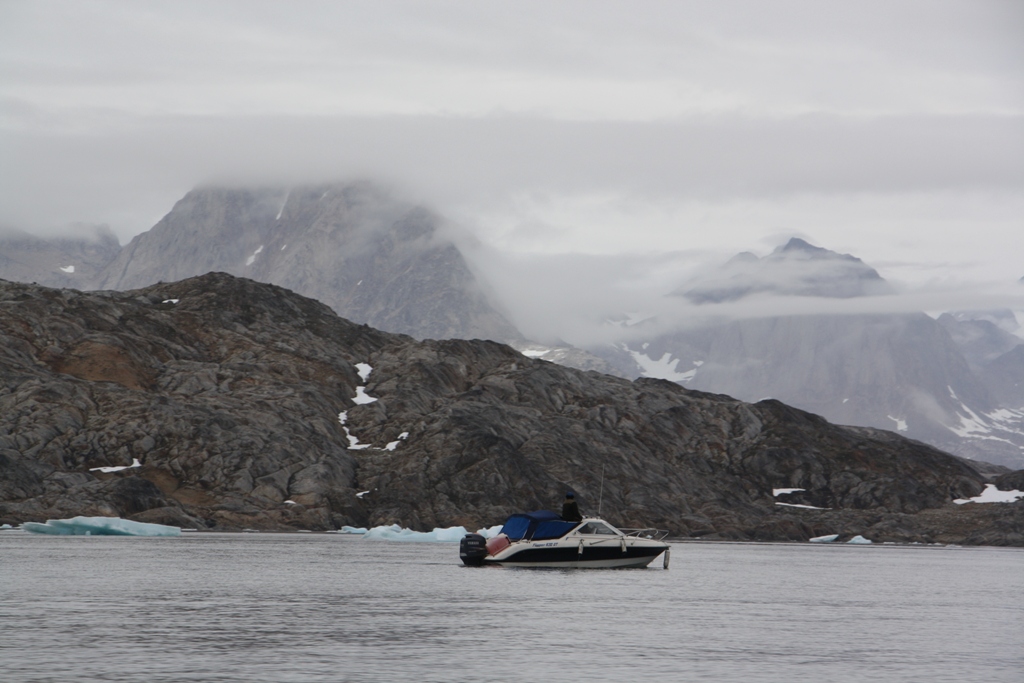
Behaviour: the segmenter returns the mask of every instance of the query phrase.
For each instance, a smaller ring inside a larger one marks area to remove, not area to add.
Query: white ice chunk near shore
[[[860,535],[856,535],[847,542],[847,544],[870,544],[874,543],[871,540],[867,539]]]
[[[66,273],[71,274],[75,272],[75,267],[74,265],[70,265],[68,266],[62,266],[59,268],[62,272]]]
[[[429,532],[418,532],[403,528],[396,524],[389,526],[380,526],[369,529],[364,535],[363,539],[411,542],[458,542],[469,532],[463,527],[435,528]]]
[[[803,488],[773,488],[773,497],[776,497],[780,495],[792,493],[797,492],[802,492],[807,490]]]
[[[133,458],[133,461],[131,465],[119,466],[109,466],[90,468],[89,471],[98,471],[104,473],[111,473],[133,468],[138,468],[143,466],[137,458]]]
[[[79,516],[69,519],[50,519],[45,523],[27,522],[21,525],[23,530],[33,533],[55,535],[68,535],[91,536],[105,535],[126,536],[144,536],[155,537],[178,536],[182,533],[179,527],[137,522],[120,518],[102,517],[87,517]]]
[[[833,534],[829,535],[825,535],[817,537],[810,538],[808,542],[815,543],[830,543],[835,541],[839,536],[839,534]]]
[[[985,489],[980,495],[967,499],[957,499],[952,502],[960,505],[968,503],[1012,503],[1024,497],[1024,492],[1018,490],[1008,491],[1001,491],[993,484],[987,484]]]
[[[373,368],[369,364],[365,363],[356,363],[355,367],[359,376],[364,383],[367,381]]]
[[[429,532],[419,532],[403,528],[397,524],[388,526],[378,526],[365,531],[363,539],[410,542],[458,543],[468,532],[465,527],[460,526],[444,528],[435,528]],[[497,535],[502,527],[498,526],[478,530],[475,532],[489,538]]]

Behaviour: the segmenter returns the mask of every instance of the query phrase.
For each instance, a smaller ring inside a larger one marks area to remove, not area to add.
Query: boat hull
[[[575,568],[640,568],[648,566],[652,561],[669,547],[665,543],[648,543],[627,545],[624,550],[619,543],[600,546],[584,546],[581,553],[578,544],[564,545],[519,544],[527,547],[518,547],[514,544],[497,555],[485,557],[482,564],[489,565],[528,567]]]

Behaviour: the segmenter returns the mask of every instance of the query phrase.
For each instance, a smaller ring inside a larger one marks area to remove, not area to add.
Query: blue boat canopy
[[[505,534],[509,539],[515,541],[523,539],[540,540],[560,538],[577,526],[578,522],[569,522],[562,520],[559,514],[546,510],[540,510],[535,512],[515,514],[509,517],[502,528],[501,533]]]

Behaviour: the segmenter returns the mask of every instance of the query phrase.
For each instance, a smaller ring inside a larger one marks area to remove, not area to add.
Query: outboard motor
[[[460,542],[460,558],[466,566],[482,566],[484,558],[488,555],[485,537],[479,534],[471,533],[465,535]]]

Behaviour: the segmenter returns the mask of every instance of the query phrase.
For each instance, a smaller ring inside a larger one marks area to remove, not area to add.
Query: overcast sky
[[[669,270],[688,260],[751,250],[762,255],[791,235],[861,257],[892,280],[950,290],[967,283],[1014,281],[1024,273],[1024,1],[912,2],[485,2],[61,2],[0,0],[0,225],[44,233],[78,222],[109,224],[123,241],[153,225],[188,190],[201,183],[285,183],[373,178],[393,184],[479,236],[481,249],[512,265],[531,255],[553,263],[586,253],[592,266],[612,255]]]

